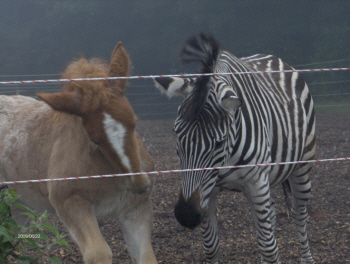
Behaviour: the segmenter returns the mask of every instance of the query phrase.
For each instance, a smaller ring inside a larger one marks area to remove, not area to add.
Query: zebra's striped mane
[[[184,63],[196,62],[200,62],[202,66],[200,72],[203,73],[209,73],[213,72],[218,56],[219,52],[219,44],[212,36],[202,33],[188,39],[180,53],[180,57]],[[182,105],[180,115],[186,120],[190,122],[194,121],[201,112],[206,101],[210,87],[209,83],[210,79],[210,76],[201,76],[196,79],[195,85],[191,93],[185,100]]]

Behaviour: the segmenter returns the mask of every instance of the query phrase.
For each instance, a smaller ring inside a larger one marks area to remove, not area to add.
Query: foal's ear
[[[111,56],[110,67],[108,76],[111,77],[124,77],[129,76],[129,72],[131,64],[131,63],[130,59],[123,46],[122,42],[119,42],[114,49]],[[112,80],[110,81],[112,88],[112,89],[116,89],[124,93],[124,89],[127,83],[128,82],[124,79],[119,79],[117,80]]]
[[[81,114],[81,108],[80,110],[81,102],[81,96],[79,93],[75,92],[59,92],[57,93],[37,93],[36,95],[46,103],[52,108],[55,110],[65,112],[70,114],[74,114],[79,115]]]

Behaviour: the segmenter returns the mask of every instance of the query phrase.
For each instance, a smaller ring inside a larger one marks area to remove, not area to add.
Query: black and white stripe
[[[278,73],[221,75],[210,77],[199,77],[194,80],[182,82],[187,84],[185,98],[180,108],[175,124],[175,131],[177,135],[177,149],[182,168],[198,168],[231,165],[238,165],[313,159],[315,150],[315,121],[312,98],[307,86],[299,74],[295,72],[282,72]],[[201,223],[205,255],[208,263],[218,263],[219,241],[216,228],[216,210],[215,197],[219,190],[241,191],[245,194],[251,206],[252,213],[258,236],[259,247],[262,257],[262,263],[279,263],[278,248],[274,234],[275,224],[275,215],[274,204],[270,195],[270,187],[287,181],[292,191],[292,218],[299,234],[302,252],[301,263],[314,263],[308,244],[306,229],[307,211],[306,207],[311,188],[308,172],[312,169],[310,164],[306,164],[265,167],[254,167],[243,169],[231,169],[216,171],[201,171],[184,173],[179,201],[174,211],[180,223],[192,228]],[[281,60],[271,55],[257,55],[239,59],[228,52],[220,50],[217,42],[209,36],[202,34],[190,39],[184,47],[183,54],[186,61],[200,61],[202,65],[202,72],[212,72],[217,73],[280,70],[288,70],[293,69]],[[160,78],[156,80],[156,85],[170,96],[177,90],[185,89],[177,84],[180,78],[167,78],[166,82]],[[201,220],[191,220],[195,213]],[[199,202],[193,196],[200,196]]]

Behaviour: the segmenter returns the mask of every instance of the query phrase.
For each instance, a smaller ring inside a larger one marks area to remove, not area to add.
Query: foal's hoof
[[[148,175],[138,175],[136,176],[131,176],[130,179],[130,184],[128,188],[129,191],[136,194],[142,194],[147,193],[150,191],[152,182],[151,181]]]

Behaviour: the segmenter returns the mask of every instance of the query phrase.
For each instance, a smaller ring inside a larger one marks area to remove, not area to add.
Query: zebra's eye
[[[217,139],[216,138],[215,143],[216,148],[219,148],[223,146],[225,142],[225,138],[219,138],[221,139]]]

